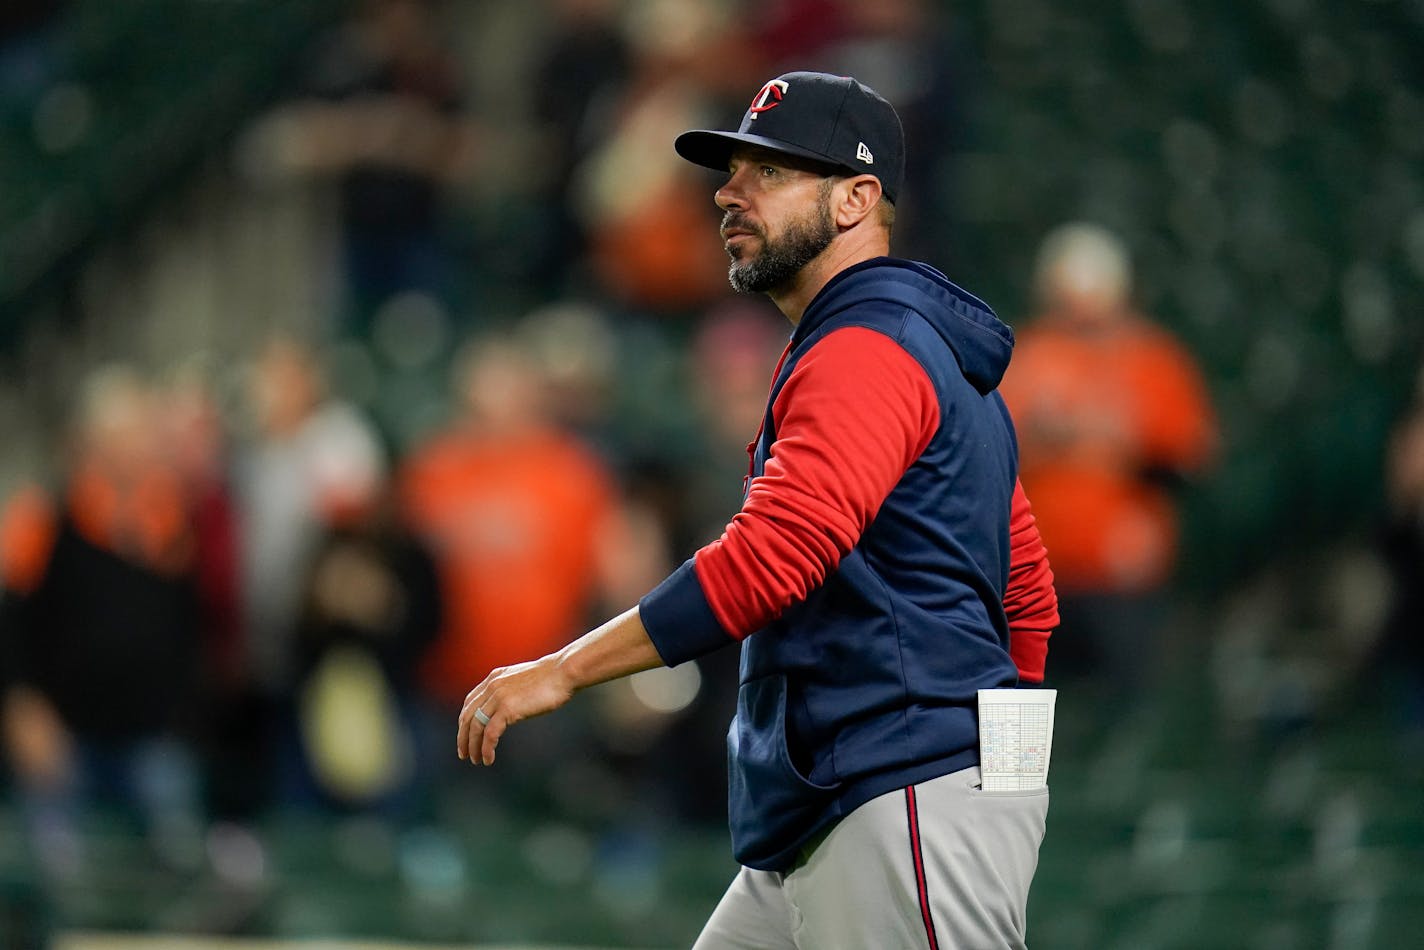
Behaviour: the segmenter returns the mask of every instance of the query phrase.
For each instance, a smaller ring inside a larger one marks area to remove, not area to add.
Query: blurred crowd
[[[211,820],[240,823],[288,809],[377,816],[401,824],[431,819],[441,789],[460,788],[493,809],[582,813],[585,782],[611,787],[621,816],[636,802],[653,821],[721,823],[721,741],[736,690],[736,650],[709,657],[694,670],[658,671],[600,689],[578,714],[537,723],[490,773],[473,775],[451,755],[452,722],[464,696],[489,670],[554,650],[603,616],[632,604],[735,512],[743,485],[745,441],[761,420],[768,377],[788,334],[765,301],[733,297],[706,310],[674,372],[697,423],[681,445],[654,456],[632,452],[615,431],[617,374],[628,366],[608,320],[587,307],[541,307],[513,325],[472,333],[449,360],[447,409],[425,435],[397,449],[369,411],[332,389],[319,345],[278,333],[237,366],[192,359],[154,378],[124,366],[103,366],[84,383],[54,480],[15,492],[0,518],[0,642],[4,648],[4,740],[15,792],[40,861],[57,874],[83,867],[82,814],[89,803],[117,806],[144,826],[161,856],[180,854]],[[1131,306],[1129,260],[1122,244],[1098,226],[1074,225],[1047,237],[1037,280],[1041,312],[1028,321],[1005,392],[1020,424],[1023,472],[1063,586],[1065,628],[1054,638],[1054,681],[1082,680],[1124,695],[1147,682],[1177,544],[1171,488],[1208,464],[1216,439],[1211,405],[1189,355]]]
[[[58,873],[83,866],[79,827],[86,804],[101,800],[129,811],[170,853],[210,818],[244,821],[274,809],[311,808],[420,820],[451,769],[450,727],[463,696],[488,670],[560,646],[597,617],[632,604],[698,544],[713,538],[740,501],[746,441],[755,430],[786,330],[769,304],[730,297],[708,176],[674,156],[670,139],[684,128],[736,120],[753,77],[807,64],[859,74],[898,102],[924,169],[952,144],[957,116],[938,14],[918,0],[880,4],[795,0],[747,17],[737,2],[556,0],[547,4],[520,83],[496,92],[482,88],[448,27],[464,12],[431,0],[361,0],[309,49],[283,97],[236,138],[233,161],[251,187],[305,182],[334,193],[339,235],[334,286],[315,328],[274,332],[239,353],[202,355],[165,369],[105,364],[86,377],[49,472],[11,494],[0,522],[0,680],[7,773],[41,861]],[[735,689],[735,657],[732,650],[700,672],[646,675],[590,698],[584,716],[548,726],[503,761],[500,777],[471,779],[507,806],[535,808],[551,794],[548,763],[608,765],[626,795],[677,817],[717,821],[722,813],[721,742]],[[67,3],[17,4],[2,26],[5,93],[21,104],[64,76]],[[945,232],[931,191],[902,217],[904,238]],[[501,235],[481,245],[458,227],[475,202]],[[689,749],[673,763],[645,754],[662,741]],[[513,298],[530,305],[514,320],[487,301]],[[424,401],[400,400],[401,382],[415,376]],[[628,417],[628,397],[665,410]],[[517,295],[489,290],[496,282],[534,289]]]
[[[257,179],[323,179],[339,195],[339,283],[318,333],[272,333],[246,353],[191,359],[157,374],[115,364],[92,372],[77,399],[52,475],[12,494],[0,522],[0,721],[11,790],[42,864],[61,876],[83,866],[83,810],[94,801],[117,803],[145,827],[160,855],[175,855],[211,820],[248,822],[279,808],[376,814],[400,823],[425,820],[451,783],[492,807],[588,811],[589,788],[615,789],[598,799],[657,820],[721,823],[722,737],[735,697],[736,652],[603,688],[557,722],[533,724],[489,774],[458,765],[453,750],[455,711],[488,670],[548,651],[634,601],[724,524],[740,502],[747,440],[755,434],[787,327],[767,302],[730,296],[708,176],[672,152],[677,131],[733,123],[761,79],[798,66],[857,75],[898,105],[909,140],[908,199],[897,211],[896,252],[930,261],[974,289],[952,258],[960,235],[942,161],[961,146],[963,95],[949,22],[928,0],[790,0],[758,7],[677,0],[550,0],[539,57],[517,95],[525,126],[513,132],[472,102],[483,98],[441,28],[442,5],[422,0],[369,0],[312,51],[298,87],[240,137],[241,165]],[[1210,475],[1223,441],[1207,382],[1189,350],[1134,304],[1130,248],[1107,228],[1080,221],[1043,237],[1027,314],[1003,314],[1020,332],[1004,391],[1018,426],[1024,480],[1057,575],[1064,623],[1050,646],[1049,682],[1083,682],[1127,703],[1154,681],[1172,597],[1183,487]],[[1417,413],[1402,425],[1390,459],[1390,562],[1417,601],[1424,502],[1424,430]],[[1387,647],[1406,662],[1419,710],[1424,671],[1407,596],[1394,615]],[[472,192],[507,226],[493,242],[471,242],[449,219]],[[393,409],[380,396],[414,373],[441,399]],[[479,306],[499,283],[519,284],[528,307],[515,319]],[[35,43],[14,43],[4,69],[27,69]],[[350,387],[351,353],[377,382]]]

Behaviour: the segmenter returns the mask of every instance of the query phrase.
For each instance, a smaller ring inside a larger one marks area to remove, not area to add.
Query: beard
[[[728,279],[733,289],[742,293],[768,293],[788,285],[804,267],[822,253],[839,233],[831,214],[829,204],[824,198],[805,217],[791,221],[782,235],[773,241],[760,227],[754,230],[763,243],[759,253],[740,260],[734,258],[729,268]],[[750,224],[729,211],[724,220],[723,227],[753,228]]]

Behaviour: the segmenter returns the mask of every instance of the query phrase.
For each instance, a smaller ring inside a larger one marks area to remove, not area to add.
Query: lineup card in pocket
[[[1055,689],[1032,689],[1001,688],[978,690],[980,746],[980,763],[983,790],[988,791],[1022,791],[1038,789],[1046,785],[1051,752],[1056,694]]]

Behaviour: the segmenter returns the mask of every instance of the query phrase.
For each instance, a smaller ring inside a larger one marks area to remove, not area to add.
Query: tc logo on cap
[[[772,79],[765,84],[754,97],[749,109],[751,119],[755,120],[759,114],[776,107],[780,102],[789,85],[786,81],[779,79]]]

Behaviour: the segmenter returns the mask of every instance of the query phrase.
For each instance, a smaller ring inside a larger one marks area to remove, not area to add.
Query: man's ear
[[[882,199],[882,190],[880,180],[872,175],[860,175],[841,180],[841,199],[835,207],[835,222],[839,228],[846,229],[854,226],[871,214],[874,209]]]

